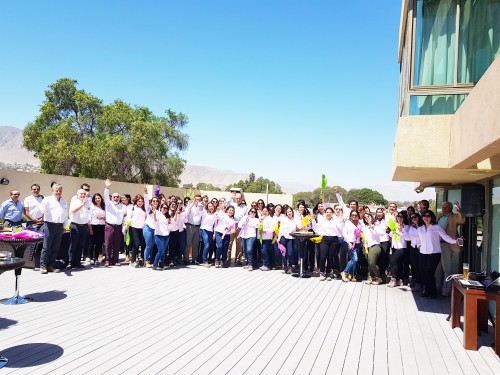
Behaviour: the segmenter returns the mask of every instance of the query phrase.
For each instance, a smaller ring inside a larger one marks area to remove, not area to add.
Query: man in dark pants
[[[77,193],[77,199],[72,200],[69,211],[71,216],[70,232],[71,238],[71,244],[69,254],[69,262],[66,268],[68,269],[75,268],[81,268],[85,267],[81,263],[82,251],[87,248],[89,236],[89,212],[87,203],[89,198],[87,192],[83,189],[79,189]]]
[[[40,270],[41,274],[46,274],[49,272],[59,272],[59,270],[54,267],[56,258],[59,251],[61,241],[64,230],[64,225],[67,221],[68,217],[68,209],[67,204],[64,198],[62,198],[62,186],[59,184],[52,184],[52,195],[43,199],[40,205],[40,210],[44,215],[44,223],[43,230],[45,234],[40,261]]]
[[[105,244],[106,256],[105,267],[112,265],[120,266],[119,257],[120,246],[123,238],[122,228],[123,220],[126,214],[126,206],[120,202],[121,195],[117,193],[113,193],[111,201],[109,198],[109,188],[112,182],[107,178],[105,182],[104,196],[106,216],[105,231]]]

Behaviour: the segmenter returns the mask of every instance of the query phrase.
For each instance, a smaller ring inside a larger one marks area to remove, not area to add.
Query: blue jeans
[[[344,271],[345,272],[350,274],[354,274],[356,273],[356,269],[358,258],[359,252],[362,245],[360,244],[356,244],[352,250],[348,250],[348,255],[350,259]]]
[[[256,237],[251,237],[246,239],[242,239],[242,248],[246,258],[247,262],[248,265],[252,266],[254,265],[253,252],[256,239]]]
[[[262,256],[263,266],[267,267],[271,266],[270,262],[271,262],[272,253],[273,249],[272,244],[272,240],[268,239],[270,240],[263,240],[262,243]]]
[[[284,265],[286,266],[290,266],[295,265],[298,263],[293,263],[293,254],[295,246],[295,240],[293,239],[288,239],[284,237],[281,237],[280,242],[286,249],[286,253],[284,259],[283,257]]]
[[[221,257],[223,262],[227,261],[227,255],[229,244],[230,239],[230,235],[228,234],[227,234],[223,236],[223,234],[219,232],[215,232],[216,240],[216,245],[217,249],[216,254],[216,260],[221,260]]]
[[[145,241],[144,260],[147,261],[151,262],[152,261],[152,257],[153,249],[155,242],[154,233],[154,229],[152,229],[147,225],[145,225],[143,229],[143,236]]]
[[[203,251],[202,255],[203,259],[203,263],[208,263],[208,255],[211,243],[212,243],[213,239],[213,233],[214,232],[203,229],[201,229],[200,232],[203,244]]]
[[[155,265],[163,265],[165,262],[165,255],[169,242],[169,236],[165,236],[155,235],[154,240],[158,249],[154,262]]]

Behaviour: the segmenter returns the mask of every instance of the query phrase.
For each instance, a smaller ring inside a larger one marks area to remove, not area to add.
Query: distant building
[[[472,243],[464,254],[473,258],[476,269],[486,268],[496,270],[500,268],[499,254],[500,234],[500,59],[496,58],[500,51],[500,0],[402,0],[399,47],[400,78],[398,120],[393,152],[393,180],[418,182],[415,190],[420,191],[431,186],[436,188],[437,208],[444,201],[459,201],[462,205],[478,203],[483,192],[485,200],[484,216],[471,214],[463,228],[464,233],[470,240],[475,234],[475,225],[484,230],[482,253],[477,253]],[[461,193],[472,190],[476,195]]]

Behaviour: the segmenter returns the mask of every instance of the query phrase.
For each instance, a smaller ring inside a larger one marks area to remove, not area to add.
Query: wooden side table
[[[452,328],[460,327],[460,319],[463,297],[464,315],[464,337],[463,341],[465,349],[472,350],[477,350],[478,340],[478,329],[487,332],[488,326],[488,301],[495,301],[496,308],[495,313],[495,353],[500,355],[500,327],[498,319],[500,316],[500,292],[494,291],[487,291],[463,287],[457,279],[453,279],[452,283],[451,306],[451,324]]]

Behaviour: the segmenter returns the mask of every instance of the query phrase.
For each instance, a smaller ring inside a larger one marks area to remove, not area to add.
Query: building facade
[[[393,151],[393,181],[415,181],[417,192],[429,187],[436,187],[437,208],[444,201],[457,201],[464,205],[478,197],[462,196],[465,187],[479,187],[484,197],[483,215],[470,215],[462,229],[465,236],[469,240],[464,252],[465,260],[473,262],[475,270],[500,270],[500,59],[496,58],[500,52],[500,0],[402,0],[399,46],[400,80],[398,122]],[[480,234],[476,243],[476,230]]]

